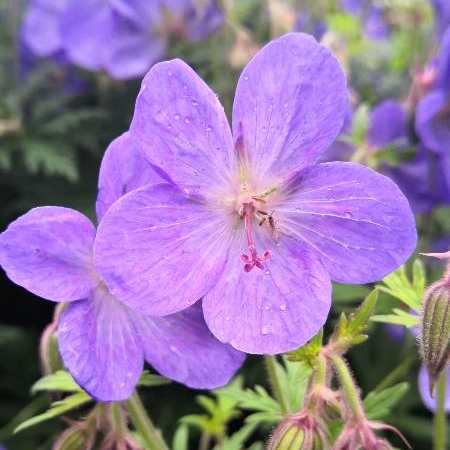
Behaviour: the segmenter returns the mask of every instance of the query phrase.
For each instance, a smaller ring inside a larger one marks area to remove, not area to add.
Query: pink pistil
[[[242,261],[244,261],[244,270],[249,273],[255,266],[262,270],[264,269],[263,262],[270,258],[271,252],[268,250],[265,251],[262,256],[258,256],[257,250],[254,244],[253,239],[251,228],[254,209],[253,203],[243,203],[243,212],[245,223],[245,230],[246,234],[247,244],[249,248],[251,257],[246,254],[242,254],[241,257]]]

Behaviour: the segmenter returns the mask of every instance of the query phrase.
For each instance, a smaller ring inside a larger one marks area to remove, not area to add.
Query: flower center
[[[270,258],[271,252],[267,249],[260,257],[253,240],[252,227],[254,217],[259,220],[259,226],[261,226],[267,221],[274,233],[275,229],[275,226],[272,214],[262,209],[257,209],[254,205],[253,201],[243,202],[239,214],[244,220],[244,224],[247,244],[250,255],[242,253],[241,258],[244,263],[244,270],[249,273],[255,266],[262,270],[264,269],[263,262]],[[264,200],[258,197],[251,197],[254,201],[264,203]]]

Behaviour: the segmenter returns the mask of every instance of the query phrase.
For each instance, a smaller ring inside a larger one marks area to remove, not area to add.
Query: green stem
[[[110,406],[111,415],[112,419],[116,432],[118,436],[123,437],[126,433],[126,427],[125,427],[123,415],[121,410],[122,406],[120,403],[111,403]]]
[[[437,388],[437,408],[434,416],[433,427],[433,445],[434,450],[446,450],[446,416],[445,412],[446,382],[446,371],[444,370],[441,374],[438,381]]]
[[[398,381],[402,380],[406,374],[408,374],[412,366],[416,363],[417,359],[417,355],[412,355],[406,358],[385,377],[373,390],[373,392],[380,392],[385,389],[394,385]]]
[[[160,432],[156,428],[147,414],[138,394],[137,394],[136,390],[129,399],[125,403],[125,405],[137,430],[142,438],[145,446],[145,450],[169,450]]]
[[[349,407],[353,413],[356,419],[365,419],[365,414],[360,398],[359,393],[349,369],[344,359],[340,356],[332,353],[330,357],[334,365],[336,371],[338,375],[341,385],[345,393],[346,400]]]
[[[267,369],[269,380],[272,390],[274,396],[280,406],[281,410],[283,414],[291,413],[288,400],[282,387],[279,379],[277,374],[276,365],[277,364],[275,356],[266,355],[264,358]]]
[[[321,394],[322,390],[325,386],[326,382],[327,368],[327,362],[325,358],[320,354],[317,359],[317,363],[315,371],[312,375],[313,379],[312,380],[312,388],[311,393],[305,402],[305,406],[311,413],[315,412],[317,405],[321,398]]]

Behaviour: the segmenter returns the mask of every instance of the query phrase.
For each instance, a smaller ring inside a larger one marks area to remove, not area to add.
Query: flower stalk
[[[161,434],[156,428],[147,414],[140,398],[136,391],[135,391],[129,399],[125,403],[126,408],[136,429],[142,438],[146,450],[170,450],[161,435]]]
[[[446,387],[446,371],[443,371],[440,376],[438,380],[437,387],[437,408],[434,416],[433,427],[433,445],[434,450],[446,450],[446,418],[445,409]]]
[[[290,411],[289,403],[284,391],[283,390],[279,379],[277,374],[276,365],[276,357],[269,355],[265,355],[265,362],[268,374],[269,382],[273,393],[276,399],[280,406],[281,410],[283,414],[288,414]]]

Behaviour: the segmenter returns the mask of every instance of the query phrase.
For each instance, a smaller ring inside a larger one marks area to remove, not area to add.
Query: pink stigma
[[[241,258],[244,263],[244,270],[249,273],[255,266],[262,270],[264,269],[263,262],[270,258],[271,254],[269,250],[265,251],[262,256],[258,256],[257,250],[254,244],[253,239],[251,228],[253,212],[254,212],[254,207],[252,203],[243,203],[243,212],[245,223],[245,229],[248,248],[249,248],[251,257],[246,254],[242,254]]]

